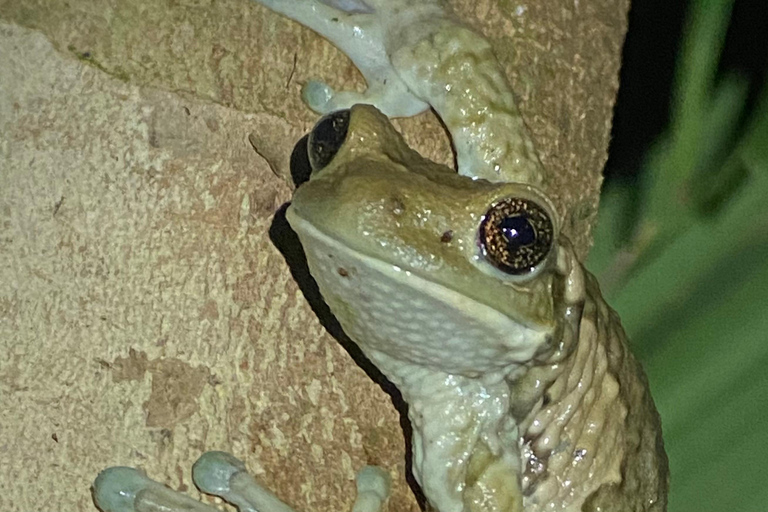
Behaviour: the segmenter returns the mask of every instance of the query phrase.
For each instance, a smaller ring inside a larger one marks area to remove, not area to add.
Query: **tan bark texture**
[[[202,451],[217,449],[233,452],[279,496],[302,511],[347,511],[354,496],[354,471],[368,462],[384,466],[393,475],[394,491],[388,510],[416,510],[416,499],[406,482],[404,431],[392,398],[373,381],[319,322],[275,243],[282,228],[273,215],[291,196],[291,187],[284,178],[293,146],[318,118],[299,101],[300,85],[310,78],[321,78],[340,88],[363,88],[359,74],[345,57],[314,33],[247,0],[0,0],[0,511],[94,511],[89,488],[98,471],[110,465],[134,465],[173,487],[197,495],[188,470]],[[545,165],[557,171],[557,203],[567,219],[565,227],[582,256],[588,249],[608,142],[628,0],[531,0],[526,2],[454,0],[455,13],[491,39],[508,73]],[[449,139],[432,113],[395,122],[416,149],[438,161],[451,162]]]

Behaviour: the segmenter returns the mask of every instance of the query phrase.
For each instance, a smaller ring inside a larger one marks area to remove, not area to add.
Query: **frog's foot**
[[[364,93],[337,92],[323,82],[311,81],[303,87],[302,98],[311,109],[321,114],[348,108],[359,103],[372,104],[389,117],[409,117],[428,109],[429,104],[415,96],[398,74],[392,64],[385,45],[391,19],[391,9],[402,2],[398,0],[387,2],[375,0],[255,0],[265,6],[306,26],[329,40],[350,58],[363,75],[369,87]]]
[[[350,108],[356,104],[369,104],[376,107],[389,117],[411,117],[428,109],[429,105],[415,98],[399,78],[395,77],[390,77],[382,79],[363,73],[369,86],[365,92],[359,93],[343,91],[338,92],[322,81],[310,80],[302,87],[302,98],[306,105],[317,113],[324,114]]]
[[[218,512],[217,508],[205,504],[150,479],[136,469],[124,467],[112,467],[101,472],[93,484],[93,496],[97,507],[104,512]],[[233,456],[223,452],[207,452],[200,457],[193,467],[193,481],[202,492],[220,497],[238,508],[240,512],[295,512],[292,508],[283,502],[246,472],[244,464]],[[357,496],[352,512],[379,512],[383,503],[389,495],[390,484],[389,475],[380,468],[367,466],[357,474]]]

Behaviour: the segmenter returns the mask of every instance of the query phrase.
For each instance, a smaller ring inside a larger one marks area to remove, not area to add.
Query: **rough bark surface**
[[[344,349],[322,328],[269,236],[275,210],[291,198],[290,186],[275,174],[286,175],[292,146],[317,119],[299,100],[300,83],[317,76],[340,88],[364,86],[354,67],[336,49],[307,30],[246,0],[0,0],[0,355],[0,511],[93,510],[89,487],[98,470],[111,465],[136,465],[172,487],[196,494],[188,469],[204,450],[221,449],[235,453],[281,497],[301,510],[317,512],[348,510],[353,497],[355,469],[370,462],[391,470],[395,485],[390,510],[416,510],[416,500],[405,482],[404,435],[392,399],[359,368]],[[545,165],[558,172],[559,203],[567,231],[582,256],[587,253],[607,148],[628,4],[626,0],[535,0],[531,2],[454,0],[456,14],[489,37],[508,72]],[[413,146],[436,161],[451,162],[449,141],[438,121],[430,114],[396,122]]]

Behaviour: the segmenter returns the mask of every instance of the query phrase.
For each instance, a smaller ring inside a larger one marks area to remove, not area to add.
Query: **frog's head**
[[[547,347],[557,326],[555,302],[558,274],[553,268],[560,225],[553,206],[542,193],[527,184],[493,183],[461,176],[445,166],[430,162],[408,147],[383,114],[371,106],[361,105],[323,117],[309,136],[309,155],[313,170],[311,178],[296,190],[286,216],[302,242],[311,272],[328,304],[348,334],[370,356],[382,353],[394,359],[452,373],[474,376],[497,371],[505,372],[531,359]]]

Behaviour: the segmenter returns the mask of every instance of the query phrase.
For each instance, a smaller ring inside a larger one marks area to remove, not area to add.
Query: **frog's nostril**
[[[308,143],[308,153],[309,161],[313,171],[318,171],[324,168],[330,163],[346,140],[350,116],[350,110],[346,109],[331,113],[321,118],[310,133]]]

